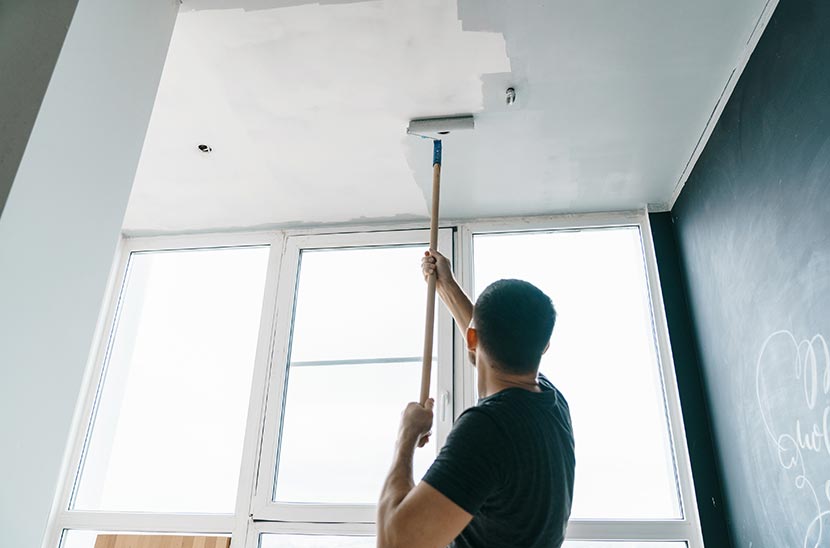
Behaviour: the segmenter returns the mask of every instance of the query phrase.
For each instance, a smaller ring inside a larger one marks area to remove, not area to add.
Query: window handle
[[[440,421],[444,423],[447,419],[447,410],[450,405],[450,393],[447,389],[441,394],[440,409]]]

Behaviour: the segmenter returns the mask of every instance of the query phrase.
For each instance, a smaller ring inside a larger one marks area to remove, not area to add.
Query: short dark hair
[[[550,298],[534,285],[525,281],[514,279],[502,279],[491,284],[482,292],[474,306],[473,315],[474,326],[478,335],[478,342],[503,370],[515,373],[528,373],[537,369],[544,351],[550,340],[556,317],[556,311]]]

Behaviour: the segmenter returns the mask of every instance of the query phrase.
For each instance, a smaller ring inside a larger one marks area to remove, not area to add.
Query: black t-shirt
[[[542,393],[516,388],[510,388],[482,399],[462,414],[451,431],[445,444],[423,480],[473,516],[472,520],[450,546],[454,548],[559,548],[563,542],[572,502],[575,463],[573,435],[568,404],[563,396],[541,373],[538,380]]]

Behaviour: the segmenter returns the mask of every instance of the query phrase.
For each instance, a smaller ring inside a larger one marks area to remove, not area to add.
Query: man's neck
[[[522,375],[506,373],[496,368],[489,367],[484,380],[484,394],[480,394],[480,397],[486,397],[497,393],[509,388],[520,388],[532,392],[542,392],[537,381],[538,372],[534,372]]]

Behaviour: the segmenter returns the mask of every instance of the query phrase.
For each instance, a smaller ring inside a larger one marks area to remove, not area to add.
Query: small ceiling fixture
[[[506,91],[506,103],[507,105],[511,105],[515,103],[516,99],[516,92],[514,88],[513,87],[509,87]]]
[[[212,151],[212,147],[206,144],[201,144],[197,145],[198,150],[203,153],[209,153]]]

